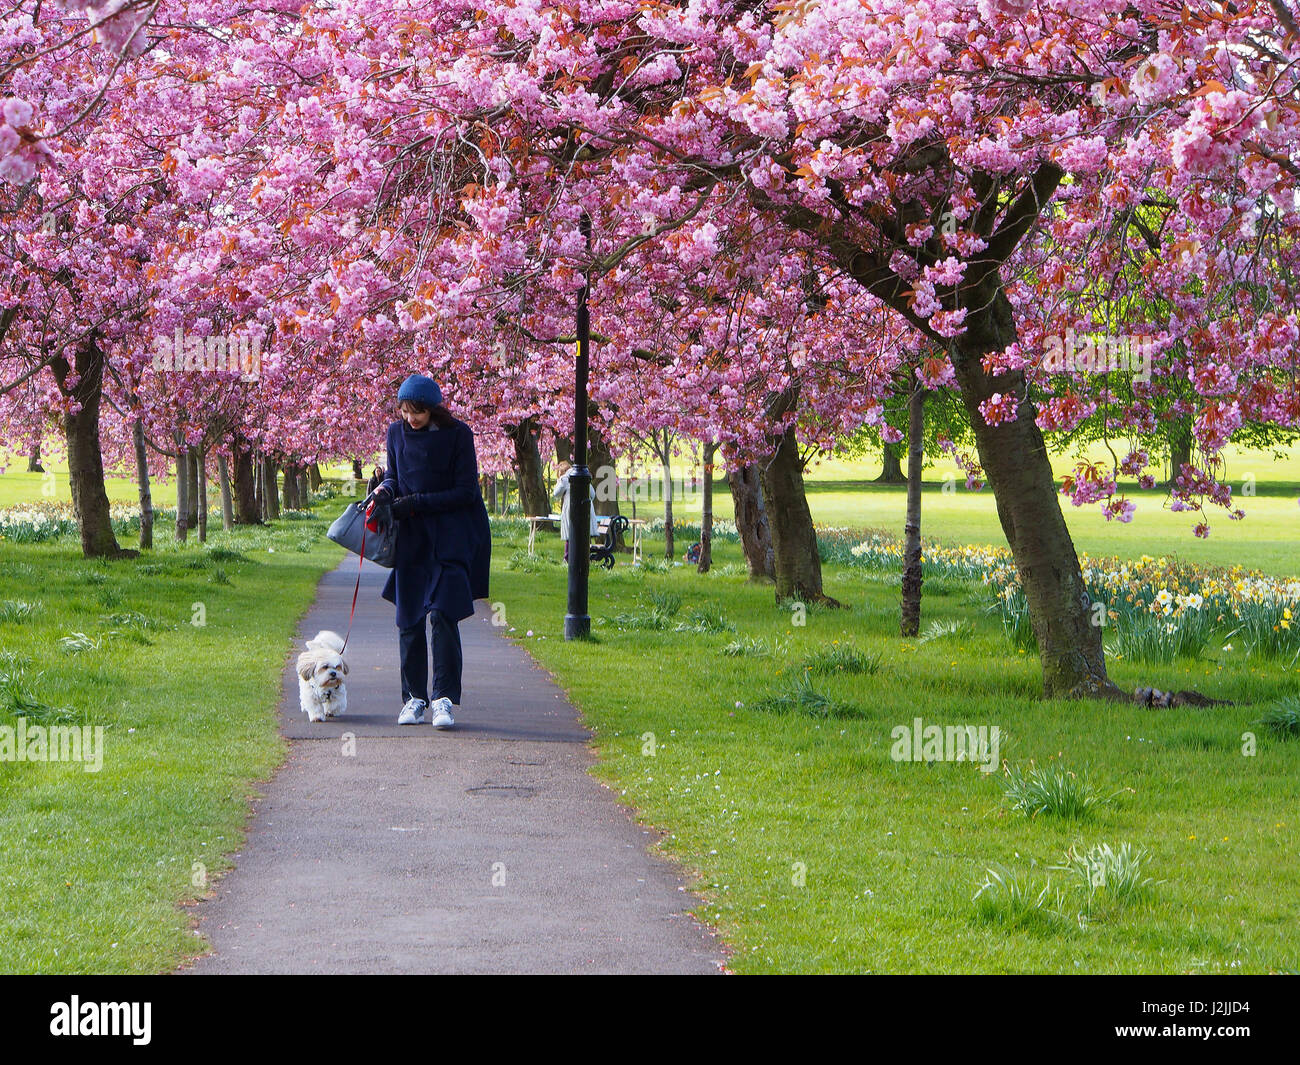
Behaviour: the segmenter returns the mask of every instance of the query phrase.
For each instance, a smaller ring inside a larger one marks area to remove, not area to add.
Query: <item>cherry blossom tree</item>
[[[1118,473],[1145,478],[1164,409],[1188,420],[1197,450],[1171,490],[1208,534],[1208,506],[1238,516],[1219,456],[1242,431],[1289,431],[1300,422],[1294,289],[1297,217],[1296,15],[1287,0],[1131,0],[781,0],[587,0],[547,7],[538,0],[243,7],[197,2],[73,4],[3,21],[0,219],[13,272],[0,291],[0,347],[12,423],[30,435],[40,398],[76,419],[103,378],[113,402],[181,451],[221,434],[233,457],[254,449],[288,464],[367,449],[391,384],[416,367],[438,373],[468,416],[502,434],[527,424],[567,434],[575,293],[591,280],[597,399],[607,436],[669,429],[693,440],[716,440],[732,466],[759,465],[768,502],[778,596],[823,594],[801,475],[810,455],[870,426],[898,440],[888,409],[902,381],[959,394],[978,459],[959,454],[973,484],[987,478],[1030,605],[1048,696],[1115,696],[1046,451],[1088,421],[1126,445],[1110,469],[1085,464],[1062,486],[1071,500],[1125,520],[1133,506],[1115,491]],[[166,383],[147,374],[142,340],[170,335],[178,323],[198,337],[260,335],[266,352],[257,386],[219,375]],[[1052,354],[1081,336],[1106,349],[1150,352],[1150,371],[1118,381],[1092,361],[1055,364]]]

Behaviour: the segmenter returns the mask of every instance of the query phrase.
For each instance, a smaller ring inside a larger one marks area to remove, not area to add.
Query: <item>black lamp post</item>
[[[591,475],[587,463],[587,397],[590,333],[588,303],[591,270],[587,268],[579,295],[577,314],[577,333],[578,347],[575,371],[575,408],[573,466],[569,476],[569,509],[570,513],[567,611],[564,626],[565,640],[590,636],[591,620],[588,612],[590,557],[589,547],[591,503],[590,497]],[[586,240],[589,262],[591,246],[591,224],[589,216],[584,212],[580,226]]]

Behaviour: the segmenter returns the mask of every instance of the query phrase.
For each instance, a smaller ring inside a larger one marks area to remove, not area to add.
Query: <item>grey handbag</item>
[[[365,500],[359,503],[350,504],[339,518],[334,521],[327,533],[328,538],[354,553],[363,554],[363,538],[364,542],[364,557],[385,568],[393,568],[396,558],[397,523],[393,521],[381,527],[378,532],[371,532],[365,529]]]

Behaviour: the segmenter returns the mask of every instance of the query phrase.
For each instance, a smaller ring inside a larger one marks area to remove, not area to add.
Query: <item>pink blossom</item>
[[[994,392],[989,399],[982,401],[979,405],[979,411],[986,424],[994,426],[1010,422],[1016,420],[1018,404],[1014,396]]]

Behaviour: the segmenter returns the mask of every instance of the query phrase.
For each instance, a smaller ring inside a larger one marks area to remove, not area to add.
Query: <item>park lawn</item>
[[[1062,509],[1077,551],[1096,557],[1174,556],[1200,566],[1240,565],[1276,576],[1300,574],[1300,487],[1287,487],[1284,494],[1263,494],[1270,486],[1242,504],[1248,516],[1241,523],[1210,512],[1211,536],[1201,540],[1191,532],[1199,517],[1169,511],[1159,490],[1130,492],[1139,507],[1131,523],[1107,522],[1096,506],[1074,508],[1062,497]],[[902,487],[847,482],[809,480],[807,487],[810,510],[816,524],[837,528],[886,530],[901,538],[904,526],[906,493]],[[1006,544],[991,491],[969,492],[960,483],[955,492],[945,492],[941,482],[926,482],[922,494],[922,533],[927,539],[949,546]],[[733,519],[731,496],[723,482],[715,492],[715,519]],[[674,519],[698,525],[701,509],[698,501],[674,508]],[[637,516],[662,517],[662,505],[640,505]]]
[[[622,563],[614,572],[592,571],[592,642],[563,641],[565,570],[549,561],[519,567],[524,535],[510,530],[494,546],[493,599],[504,605],[511,633],[565,688],[594,732],[598,776],[616,789],[644,822],[664,830],[661,851],[687,869],[704,901],[697,911],[735,950],[730,966],[738,972],[1275,972],[1300,970],[1300,898],[1293,881],[1299,836],[1300,740],[1275,740],[1255,723],[1266,705],[1297,690],[1296,674],[1227,655],[1161,667],[1111,661],[1111,674],[1121,686],[1194,687],[1239,704],[1225,709],[1148,711],[1135,706],[1041,700],[1038,660],[1016,652],[984,608],[983,587],[938,579],[926,581],[922,630],[934,622],[964,622],[955,634],[922,643],[897,637],[897,578],[827,565],[827,590],[852,609],[810,611],[803,627],[773,601],[771,587],[747,583],[735,545],[714,545],[721,565],[707,577],[685,567],[645,574]],[[1083,774],[1112,802],[1081,823],[1011,812],[1001,771],[987,774],[971,763],[892,761],[892,730],[918,717],[927,725],[998,725],[1005,766],[1060,765]],[[1083,887],[1046,868],[1062,861],[1066,848],[1104,843],[1146,849],[1147,897],[1126,907],[1101,891],[1087,908]],[[847,646],[880,657],[878,673],[813,678],[816,690],[845,704],[844,717],[760,710],[756,704],[803,673],[799,663],[814,650]],[[991,868],[1063,893],[1055,915],[998,904],[982,916],[973,898]],[[649,617],[653,592],[679,594],[683,603],[669,623],[721,613],[736,632],[673,632],[632,628],[631,616]],[[723,647],[746,635],[783,644],[771,657],[724,657]],[[1256,735],[1257,754],[1243,755],[1246,732]],[[559,557],[549,537],[540,549],[548,560]]]
[[[79,763],[0,761],[0,971],[12,973],[148,973],[166,971],[204,948],[181,904],[207,895],[211,878],[229,868],[228,855],[239,848],[256,788],[281,763],[285,749],[276,725],[283,670],[298,620],[313,599],[320,575],[338,562],[341,550],[326,540],[323,517],[277,520],[268,528],[213,532],[205,549],[194,541],[180,549],[168,537],[137,560],[85,562],[73,542],[0,546],[0,725],[16,726],[15,704],[26,707],[28,722],[104,726],[103,769],[90,773]],[[60,639],[84,633],[91,646],[78,652],[61,648]]]
[[[1209,514],[1211,533],[1207,539],[1197,538],[1191,531],[1199,518],[1167,509],[1162,491],[1129,491],[1138,508],[1131,523],[1107,522],[1097,506],[1075,508],[1062,496],[1062,509],[1077,551],[1096,557],[1176,556],[1186,562],[1206,566],[1238,564],[1280,577],[1300,574],[1300,486],[1289,486],[1282,495],[1262,494],[1273,486],[1260,488],[1260,494],[1241,503],[1248,516],[1241,522],[1231,521],[1223,512]],[[922,534],[946,545],[1006,545],[991,490],[968,492],[960,481],[955,492],[944,492],[941,483],[927,484],[922,495]],[[880,486],[845,486],[832,482],[812,482],[808,495],[815,521],[829,526],[882,528],[902,536],[905,510],[905,490]]]
[[[1300,574],[1300,452],[1279,458],[1268,452],[1228,448],[1225,452],[1234,487],[1234,497],[1248,515],[1242,522],[1230,521],[1223,511],[1208,510],[1212,532],[1206,540],[1195,537],[1191,531],[1200,518],[1190,512],[1170,512],[1163,489],[1141,490],[1131,483],[1120,484],[1139,507],[1131,523],[1107,522],[1097,506],[1074,508],[1063,498],[1063,510],[1077,549],[1092,556],[1173,555],[1197,565],[1237,564],[1278,576]],[[806,483],[813,521],[828,527],[885,529],[901,536],[905,510],[905,487],[871,483],[881,468],[877,460],[826,459],[811,468]],[[991,490],[969,491],[955,466],[945,459],[927,468],[922,517],[924,536],[947,545],[1005,544]],[[65,464],[56,459],[47,466],[54,478],[25,473],[25,459],[11,456],[8,472],[0,475],[0,508],[22,503],[69,499]],[[105,481],[112,502],[134,503],[138,497],[134,479],[122,473],[110,474]],[[674,503],[675,518],[698,523],[702,504],[698,492]],[[175,481],[154,478],[151,487],[156,507],[175,507]],[[715,481],[715,515],[727,521],[733,517],[732,500],[724,479]],[[658,497],[637,503],[638,517],[663,517],[663,503]],[[350,480],[350,464],[324,467],[326,477]],[[1070,472],[1074,459],[1055,455],[1053,465],[1058,477]],[[1246,474],[1252,474],[1254,496],[1245,496]],[[1105,449],[1093,448],[1088,457],[1102,459]],[[216,486],[210,485],[211,498],[216,506]],[[624,502],[622,510],[630,514],[633,507]]]
[[[1207,507],[1211,535],[1201,540],[1192,531],[1201,518],[1193,512],[1171,512],[1164,489],[1141,490],[1135,482],[1121,480],[1119,486],[1138,506],[1131,522],[1107,521],[1097,505],[1076,508],[1061,496],[1062,510],[1077,550],[1093,557],[1173,556],[1200,566],[1239,565],[1280,577],[1300,574],[1300,450],[1280,458],[1268,452],[1228,448],[1224,451],[1233,486],[1233,501],[1247,513],[1242,521],[1231,520],[1223,509]],[[810,512],[818,525],[852,529],[883,529],[901,537],[905,518],[906,486],[874,484],[880,469],[879,462],[827,459],[812,467],[806,481]],[[922,533],[927,538],[946,545],[1006,545],[991,489],[966,490],[965,475],[946,459],[927,467],[922,496]],[[702,499],[698,492],[674,504],[674,518],[698,524]],[[732,501],[725,480],[715,481],[715,517],[732,520]],[[638,504],[638,517],[662,517],[664,507],[659,499]],[[1075,460],[1057,455],[1051,459],[1058,479],[1070,472]],[[1105,449],[1092,448],[1088,457],[1100,461]]]
[[[46,463],[47,474],[27,473],[25,459],[21,466],[14,465],[0,476],[0,509],[31,503],[58,502],[70,502],[70,493],[66,462]],[[106,492],[111,503],[127,503],[138,504],[138,487],[133,475],[110,473],[105,476]],[[173,479],[164,480],[155,476],[151,478],[151,496],[154,507],[174,509],[176,501],[176,485]],[[209,483],[210,499],[217,500],[217,486]]]
[[[1139,507],[1131,523],[1107,522],[1096,506],[1074,508],[1063,499],[1063,510],[1077,549],[1093,556],[1175,555],[1197,565],[1238,564],[1282,577],[1300,573],[1300,483],[1265,479],[1283,475],[1300,475],[1300,471],[1276,463],[1265,466],[1262,458],[1256,496],[1241,501],[1247,516],[1243,522],[1230,521],[1223,513],[1210,512],[1211,536],[1201,540],[1191,532],[1199,517],[1169,511],[1163,491],[1124,486]],[[833,463],[815,471],[806,483],[813,521],[829,527],[883,529],[902,535],[906,492],[903,486],[876,485],[868,479],[878,471],[868,465]],[[929,480],[923,490],[922,524],[925,537],[947,545],[1005,544],[991,491],[967,492],[961,479],[945,487],[943,480]],[[44,497],[42,475],[11,471],[0,476],[0,509],[22,503],[68,499],[67,478],[58,466],[49,467],[55,471],[53,497]],[[134,503],[138,496],[132,479],[110,476],[106,483],[112,502]],[[715,517],[729,521],[733,516],[732,501],[725,480],[715,482]],[[674,505],[675,519],[698,523],[701,506],[698,494]],[[153,482],[154,506],[175,507],[175,482]],[[637,516],[663,517],[662,501],[639,502]],[[327,467],[326,477],[345,478],[351,467]],[[217,506],[215,486],[210,486],[212,505]],[[631,505],[623,503],[623,512],[632,514]]]

